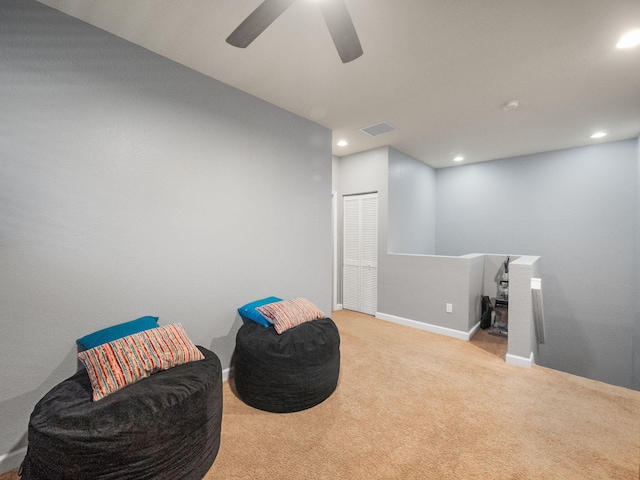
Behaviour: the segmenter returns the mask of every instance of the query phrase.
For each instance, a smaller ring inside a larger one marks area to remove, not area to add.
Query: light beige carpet
[[[385,322],[362,314],[344,311],[332,314],[341,334],[342,367],[337,392],[323,403],[306,411],[289,414],[275,414],[258,411],[241,403],[225,383],[221,450],[206,480],[229,479],[531,479],[639,479],[640,468],[640,393],[536,366],[528,369],[508,365],[500,358],[466,342]]]
[[[472,345],[495,355],[503,359],[505,359],[508,349],[508,340],[506,337],[491,335],[488,330],[478,330],[471,340]]]
[[[247,406],[236,398],[227,382],[224,386],[224,408],[220,453],[205,479],[210,480],[254,479],[302,480],[381,479],[640,479],[640,393],[536,366],[528,369],[507,365],[504,360],[474,344],[385,322],[362,314],[342,311],[332,314],[341,334],[342,363],[338,388],[330,398],[310,410],[287,414],[266,413]],[[13,480],[14,474],[0,480]]]

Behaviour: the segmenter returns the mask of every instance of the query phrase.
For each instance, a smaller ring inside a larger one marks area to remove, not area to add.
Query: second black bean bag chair
[[[322,402],[334,392],[337,386],[340,367],[340,336],[335,324],[329,317],[303,323],[280,334],[272,327],[266,328],[254,322],[248,322],[239,329],[236,338],[236,346],[232,361],[234,388],[239,398],[248,405],[266,411],[278,413],[295,412],[310,408]]]

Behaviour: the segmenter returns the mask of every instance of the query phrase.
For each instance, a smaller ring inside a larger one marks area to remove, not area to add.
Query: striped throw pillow
[[[96,401],[130,384],[147,377],[154,373],[185,363],[204,359],[203,355],[187,336],[185,329],[181,323],[177,323],[143,331],[98,346],[78,353],[79,360],[84,364],[90,379],[93,391],[93,400]]]
[[[267,304],[256,309],[271,320],[277,333],[279,334],[302,323],[325,317],[324,313],[317,308],[313,303],[303,298],[288,300]]]

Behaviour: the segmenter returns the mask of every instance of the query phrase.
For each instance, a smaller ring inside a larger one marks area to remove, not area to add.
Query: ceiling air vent
[[[390,124],[386,122],[382,122],[366,127],[365,127],[360,130],[371,136],[378,136],[395,130],[395,127]]]

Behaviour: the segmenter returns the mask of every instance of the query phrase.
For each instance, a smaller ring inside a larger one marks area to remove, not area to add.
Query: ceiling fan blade
[[[292,4],[297,0],[264,0],[229,36],[226,40],[228,44],[241,48],[245,48],[251,43],[272,23]]]
[[[363,51],[353,23],[344,0],[325,0],[319,2],[328,28],[337,50],[344,64],[354,60],[362,55]]]

